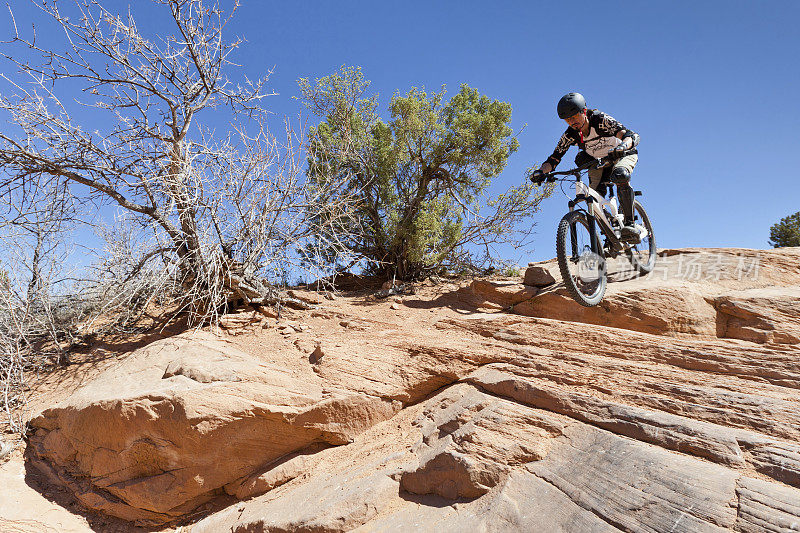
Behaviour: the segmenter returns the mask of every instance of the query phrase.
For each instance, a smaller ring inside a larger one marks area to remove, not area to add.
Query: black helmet
[[[567,94],[560,99],[557,106],[557,112],[560,119],[565,119],[583,111],[586,107],[585,98],[579,93],[572,92]]]

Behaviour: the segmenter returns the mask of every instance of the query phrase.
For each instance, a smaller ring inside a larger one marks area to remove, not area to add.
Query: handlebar
[[[577,175],[586,170],[591,169],[599,169],[604,167],[621,158],[634,153],[632,149],[621,152],[612,152],[602,158],[588,162],[583,165],[577,167],[566,171],[552,171],[542,175],[546,177],[555,176]]]

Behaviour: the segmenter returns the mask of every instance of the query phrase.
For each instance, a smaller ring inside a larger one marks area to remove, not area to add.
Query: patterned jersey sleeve
[[[571,145],[575,144],[573,137],[569,135],[569,131],[566,131],[559,140],[553,153],[545,162],[550,164],[553,170],[557,167],[566,152]]]
[[[621,123],[609,115],[598,112],[599,120],[597,127],[598,130],[601,135],[616,136],[620,131],[625,130],[624,138],[630,138],[632,143],[632,147],[636,147],[639,143],[640,138],[637,133],[621,124]]]
[[[628,130],[622,124],[610,115],[603,113],[598,113],[599,115],[598,133],[602,135],[615,136],[622,130]]]

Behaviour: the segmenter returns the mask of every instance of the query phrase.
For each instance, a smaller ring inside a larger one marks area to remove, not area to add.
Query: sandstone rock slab
[[[744,290],[715,297],[714,304],[718,312],[717,323],[717,337],[740,339],[759,343],[800,344],[800,287],[796,286]]]
[[[552,439],[563,431],[563,421],[517,403],[489,396],[465,384],[451,387],[431,400],[415,425],[421,427],[422,439],[414,450],[419,459],[419,465],[403,473],[400,483],[402,489],[415,494],[435,494],[448,499],[475,498],[480,497],[503,480],[514,466],[544,457],[549,449]]]
[[[555,449],[543,460],[529,464],[527,469],[565,494],[579,506],[590,511],[618,529],[625,531],[721,532],[731,530],[736,523],[738,511],[729,504],[735,496],[738,474],[729,469],[622,438],[606,432],[577,427],[569,432],[569,444]]]
[[[151,344],[120,362],[115,372],[85,386],[61,404],[48,409],[30,422],[34,429],[27,448],[29,462],[71,488],[85,506],[128,520],[154,524],[179,516],[221,493],[225,486],[246,477],[282,457],[318,443],[343,444],[374,423],[391,417],[400,407],[399,402],[331,389],[324,391],[317,385],[299,382],[279,369],[266,366],[210,335],[197,333]]]
[[[194,514],[203,502],[249,498],[191,525],[192,531],[426,531],[458,530],[649,531],[786,531],[795,527],[800,479],[800,412],[800,349],[793,340],[797,317],[795,292],[800,280],[800,249],[785,251],[672,250],[655,275],[634,279],[615,271],[605,304],[585,315],[556,285],[541,290],[510,280],[480,280],[464,291],[455,283],[420,289],[436,296],[405,295],[402,315],[364,294],[340,298],[322,311],[292,313],[281,321],[286,337],[271,328],[244,335],[177,337],[125,355],[103,381],[89,381],[71,397],[34,418],[28,449],[28,468],[41,467],[91,510],[150,525]],[[760,256],[762,262],[739,278],[708,276],[716,263],[750,266]],[[259,361],[233,346],[268,342]],[[324,343],[324,357],[308,364],[316,343]],[[547,317],[524,316],[546,302]],[[480,312],[488,308],[512,310],[517,314]]]
[[[783,532],[800,531],[800,491],[796,489],[780,486],[757,479],[743,477],[737,482],[738,509],[737,530],[747,533],[767,532]]]

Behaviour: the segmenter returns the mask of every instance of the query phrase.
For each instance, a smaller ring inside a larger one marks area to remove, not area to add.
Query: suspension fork
[[[596,221],[594,216],[588,213],[587,218],[589,228],[589,232],[590,244],[591,250],[595,253],[601,252],[597,248],[597,243],[595,238],[596,234]]]
[[[602,269],[604,272],[606,267],[605,264],[606,261],[603,249],[603,244],[599,241],[599,237],[596,233],[596,225],[597,223],[595,217],[590,214],[588,217],[588,222],[590,234],[591,246],[592,251],[599,257],[601,258],[599,262]]]
[[[588,225],[590,244],[590,249],[595,253],[599,253],[599,252],[595,238],[596,224],[596,218],[587,211],[586,214]],[[573,225],[570,231],[571,257],[574,263],[579,260],[582,250],[579,250],[579,246],[577,240],[577,236],[576,225]]]
[[[571,224],[570,233],[570,240],[572,253],[571,256],[571,260],[577,264],[579,257],[578,243],[577,236],[577,223]]]

